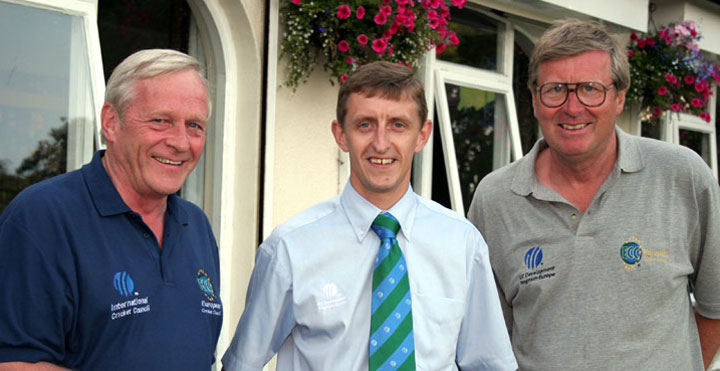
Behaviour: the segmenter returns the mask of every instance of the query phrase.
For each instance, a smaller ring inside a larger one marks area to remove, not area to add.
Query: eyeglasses
[[[589,82],[564,83],[554,82],[550,82],[539,86],[535,85],[535,91],[539,93],[540,100],[547,108],[554,108],[562,106],[566,102],[571,91],[575,92],[579,102],[588,107],[596,107],[602,105],[606,98],[607,91],[613,87],[614,83],[606,86],[602,83],[589,81]],[[576,87],[570,88],[571,84]]]

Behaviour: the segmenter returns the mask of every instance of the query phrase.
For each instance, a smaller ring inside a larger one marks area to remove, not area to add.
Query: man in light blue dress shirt
[[[422,150],[432,132],[432,121],[422,121],[427,115],[424,92],[421,84],[406,67],[388,62],[376,62],[361,67],[350,76],[340,89],[336,120],[332,124],[332,132],[341,149],[349,153],[351,168],[350,180],[341,195],[311,207],[275,229],[269,238],[258,249],[255,266],[248,290],[245,310],[240,320],[232,343],[222,359],[225,370],[260,370],[277,353],[277,370],[368,370],[373,268],[381,241],[371,229],[372,220],[387,210],[400,224],[397,242],[406,260],[412,304],[412,323],[415,351],[415,367],[419,370],[516,370],[517,365],[511,348],[489,262],[487,246],[479,232],[460,215],[414,193],[409,184],[413,155]]]

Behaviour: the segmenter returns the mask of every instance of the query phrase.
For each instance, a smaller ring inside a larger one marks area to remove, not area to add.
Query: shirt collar
[[[397,219],[400,224],[400,231],[409,242],[418,202],[417,198],[410,185],[406,192],[400,200],[388,210],[381,210],[359,194],[348,181],[345,188],[340,197],[340,203],[356,236],[360,242],[367,236],[370,231],[370,227],[374,219],[382,212],[386,211],[390,213]]]
[[[107,216],[116,215],[132,211],[122,199],[102,163],[102,158],[105,154],[105,150],[99,150],[94,155],[90,163],[83,166],[81,170],[91,197],[98,213],[102,216]],[[188,223],[188,214],[180,207],[178,197],[175,193],[168,196],[167,203],[166,215],[169,215],[179,223],[184,225]]]
[[[543,137],[536,142],[531,151],[518,161],[518,170],[513,179],[511,186],[511,190],[518,195],[526,196],[532,193],[539,191],[539,185],[535,173],[535,164],[538,153],[548,147],[547,143]],[[618,158],[615,165],[615,171],[620,170],[624,172],[636,172],[644,169],[644,163],[637,139],[621,130],[618,126],[614,126],[618,142]]]

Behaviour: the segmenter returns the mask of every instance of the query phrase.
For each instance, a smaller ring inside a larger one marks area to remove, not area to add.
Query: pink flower
[[[634,51],[630,50],[628,50],[628,54],[629,58],[633,58],[635,54]]]
[[[380,7],[380,12],[387,16],[389,16],[392,12],[392,7],[389,5],[384,6]]]
[[[376,53],[380,53],[384,52],[387,46],[387,40],[384,38],[380,38],[375,40],[372,42],[372,48]]]
[[[632,32],[630,36],[630,40],[633,42],[637,41],[638,39],[638,35],[634,32]]]
[[[351,57],[347,57],[346,60],[347,63],[352,65],[353,64],[355,63],[354,59]]]
[[[428,26],[433,29],[436,29],[440,24],[439,20],[437,18],[435,19],[430,19],[429,23],[428,21]]]
[[[351,14],[351,10],[349,6],[347,5],[342,5],[338,7],[337,13],[337,17],[340,19],[345,19],[349,18]]]
[[[392,35],[396,34],[399,30],[399,28],[397,24],[395,23],[393,23],[388,30],[390,34],[391,35]]]
[[[429,10],[427,14],[428,19],[431,20],[437,20],[438,18],[438,13],[434,10]]]
[[[341,83],[344,83],[348,77],[348,75],[344,74],[340,76],[340,79]]]
[[[387,50],[387,55],[390,56],[391,56],[394,50],[394,45],[391,45]]]
[[[654,116],[658,116],[662,111],[663,110],[659,107],[655,107],[652,109],[652,113]]]
[[[466,0],[451,0],[451,3],[455,6],[461,9],[466,3]]]
[[[368,42],[368,37],[364,34],[359,34],[357,38],[358,43],[363,44],[361,45],[366,45]]]
[[[657,90],[657,94],[661,96],[666,95],[668,90],[664,85]]]
[[[677,83],[677,78],[673,75],[670,73],[666,73],[665,76],[666,81],[674,84]]]
[[[678,112],[676,111],[680,111],[681,107],[680,104],[676,103],[673,103],[671,106],[671,108],[672,110]]]
[[[695,38],[697,35],[697,31],[694,29],[690,29],[690,33],[693,38]]]
[[[296,5],[299,5],[301,2],[301,0],[290,0],[291,2],[292,3]]]
[[[684,79],[685,84],[687,84],[689,85],[694,83],[695,81],[695,77],[692,75],[686,75]]]
[[[662,29],[658,31],[658,36],[661,38],[666,38],[667,35],[664,29]]]
[[[699,117],[705,121],[709,123],[711,121],[711,117],[709,113],[707,112],[703,112],[701,113],[700,113]]]
[[[384,13],[380,12],[376,14],[374,18],[374,22],[378,25],[383,25],[385,24],[387,20],[387,16]]]
[[[341,40],[337,45],[338,49],[342,52],[347,52],[349,49],[349,43],[345,40]]]
[[[442,3],[443,5],[443,1],[441,0],[431,0],[430,3],[430,7],[434,9],[436,9],[441,6]]]
[[[704,106],[703,102],[699,97],[698,99],[697,97],[692,99],[691,104],[694,107],[700,107]]]
[[[459,44],[459,40],[456,34],[452,31],[450,31],[450,37],[449,35],[450,44],[453,45],[457,45]]]
[[[442,43],[437,45],[436,46],[436,52],[437,54],[441,54],[445,49],[446,48],[446,44]]]
[[[637,46],[638,44],[638,48],[642,49],[646,46],[646,42],[643,38],[643,40],[639,40]]]
[[[705,91],[705,84],[704,80],[703,82],[699,82],[695,84],[695,90],[700,93],[703,93],[701,92]]]
[[[358,6],[358,8],[356,10],[356,18],[359,19],[363,19],[364,16],[366,12],[363,6]]]
[[[408,0],[396,0],[396,3],[399,5],[403,6],[407,4],[408,2]]]
[[[649,37],[646,40],[646,42],[648,46],[652,46],[655,45],[655,40],[653,38]]]
[[[665,40],[665,43],[669,45],[671,42],[671,37],[667,36],[666,36],[664,40]]]

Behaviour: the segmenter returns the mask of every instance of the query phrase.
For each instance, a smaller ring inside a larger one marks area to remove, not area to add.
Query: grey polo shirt
[[[548,145],[541,139],[526,157],[485,177],[478,186],[468,216],[486,238],[514,350],[521,370],[702,370],[702,360],[694,314],[687,290],[693,286],[699,314],[711,318],[720,318],[720,195],[717,182],[703,160],[689,149],[650,139],[631,136],[617,129],[619,153],[615,166],[584,214],[554,191],[537,181],[534,172],[535,156]]]

